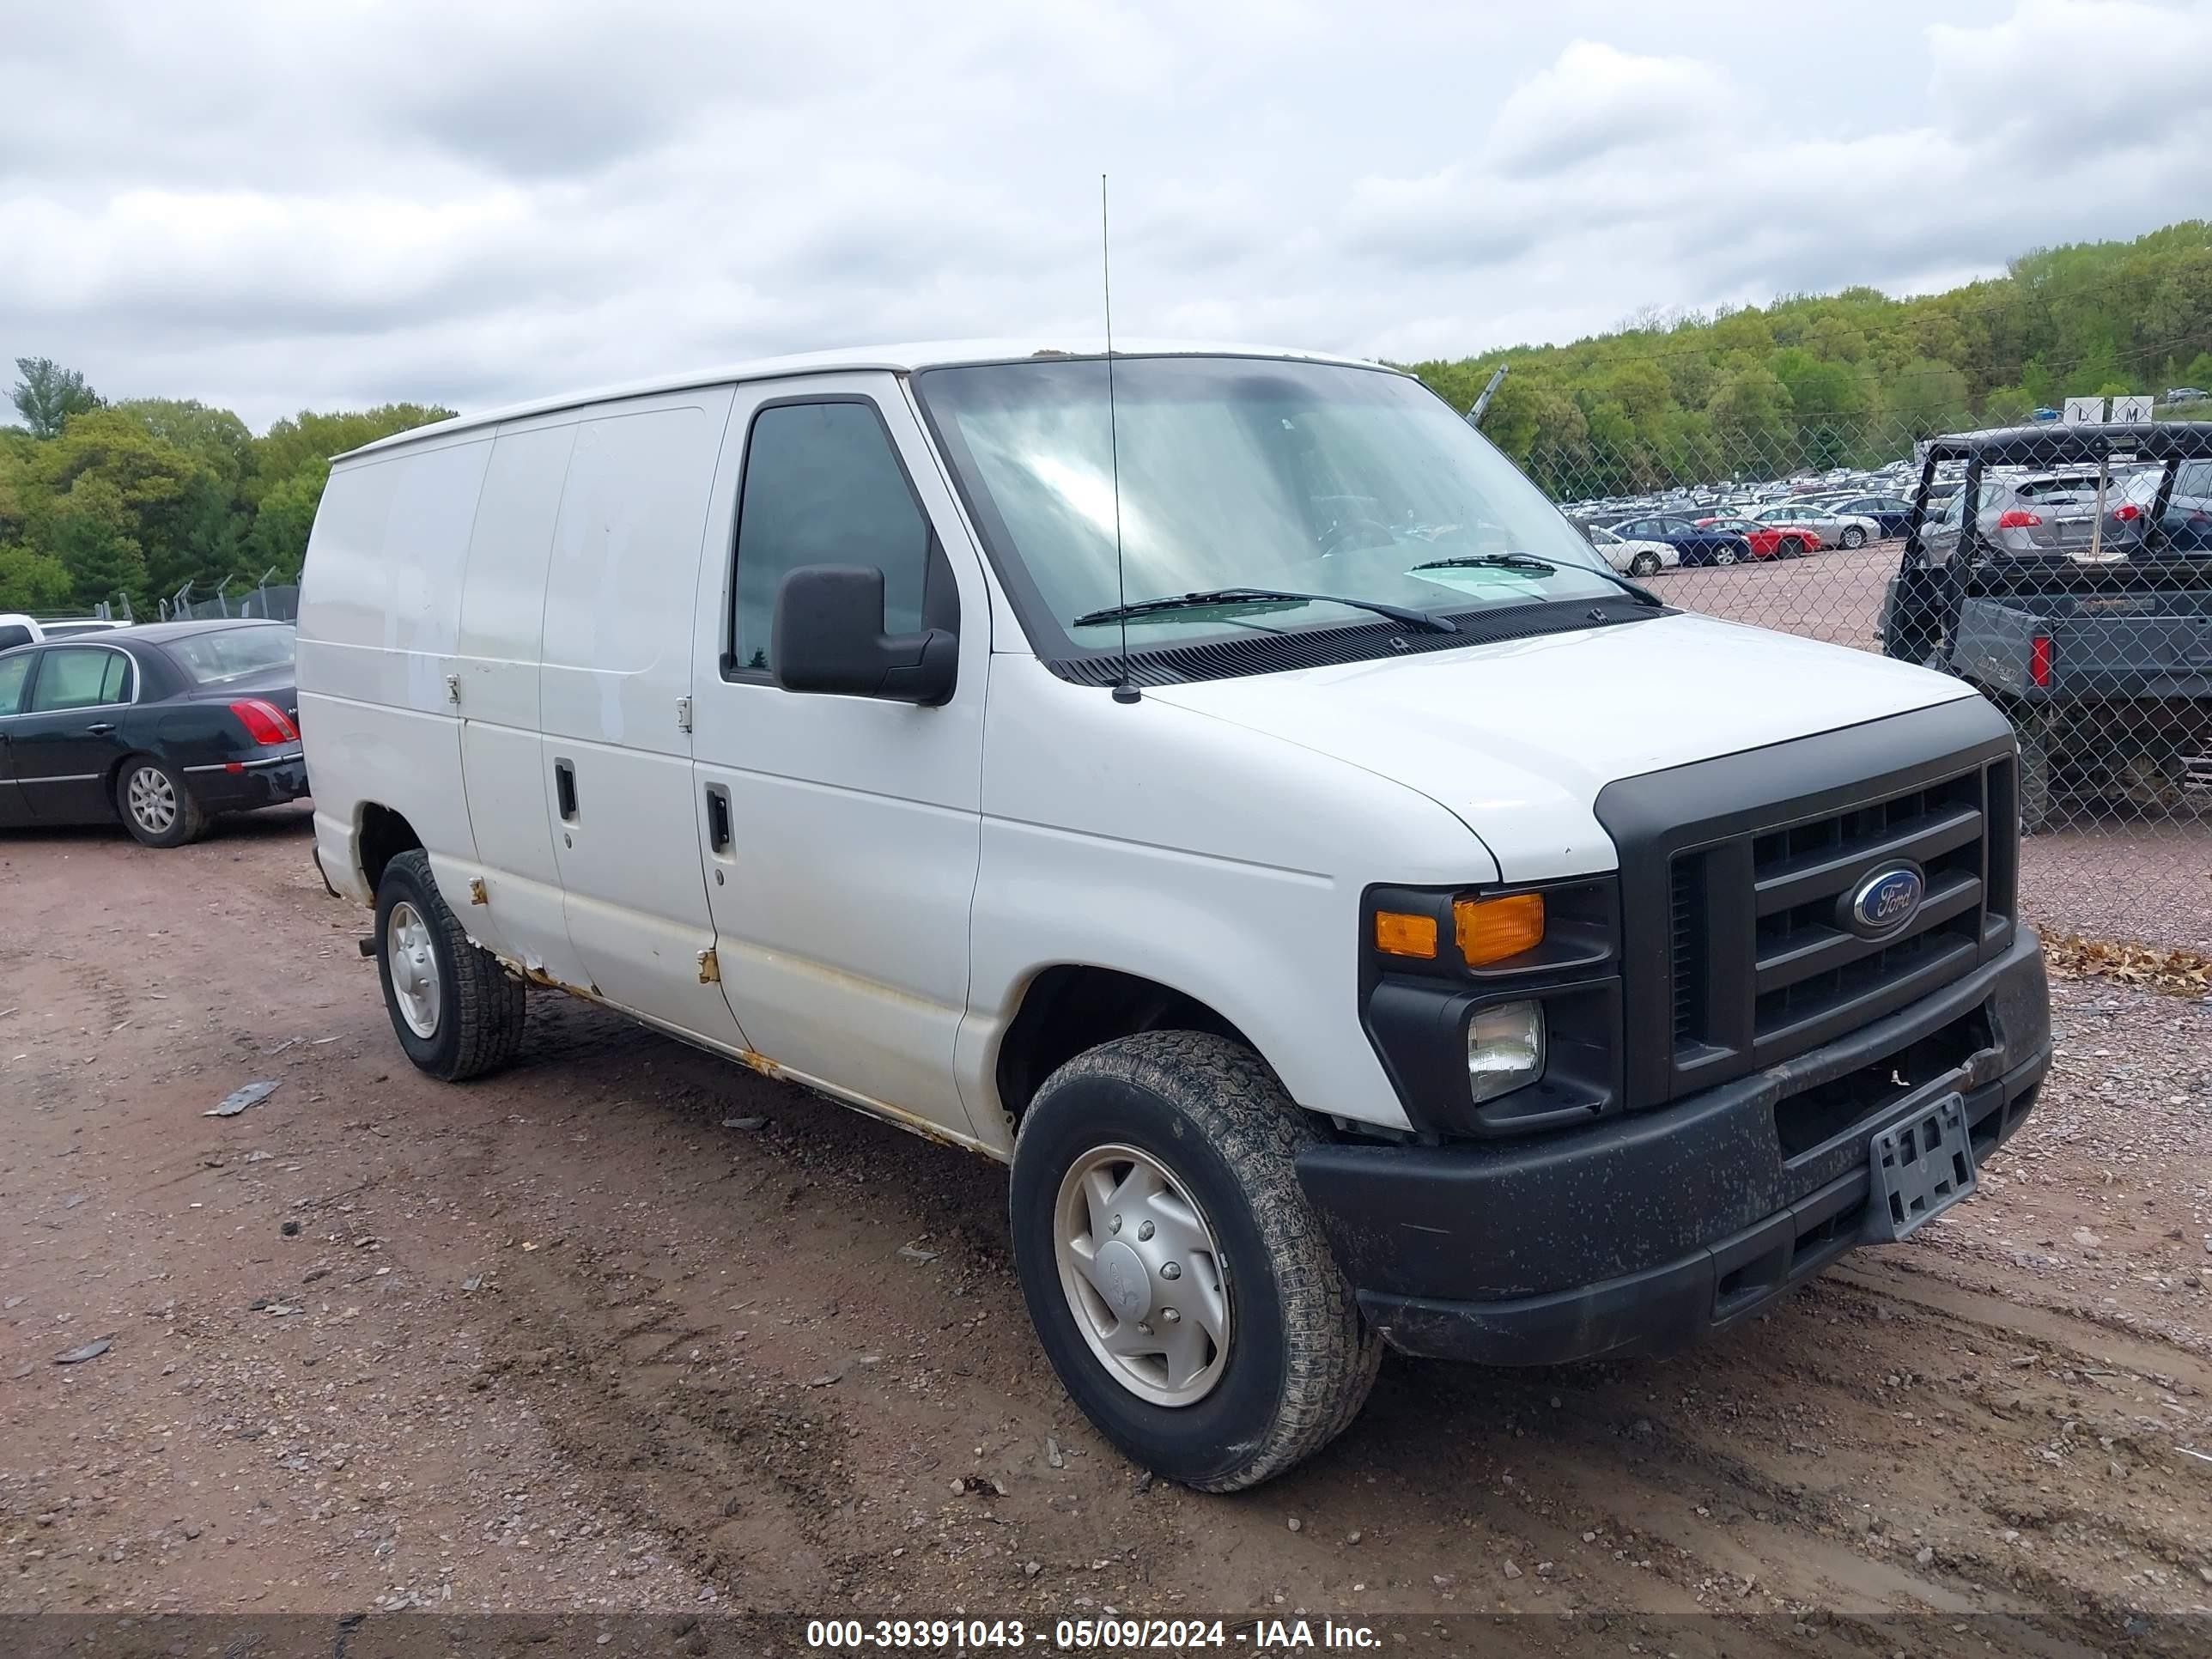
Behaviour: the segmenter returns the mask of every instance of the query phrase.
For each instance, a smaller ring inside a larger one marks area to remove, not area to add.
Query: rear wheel
[[[1064,1387],[1101,1431],[1139,1465],[1203,1491],[1231,1492],[1263,1482],[1319,1449],[1346,1426],[1364,1401],[1380,1363],[1381,1340],[1367,1328],[1292,1167],[1315,1133],[1257,1054],[1225,1037],[1160,1030],[1111,1042],[1070,1060],[1048,1079],[1022,1121],[1013,1166],[1011,1208],[1016,1267],[1033,1326]]]
[[[410,1060],[420,1069],[443,1080],[456,1081],[489,1073],[509,1062],[519,1049],[526,1017],[526,989],[491,956],[470,942],[438,890],[425,852],[415,849],[398,854],[388,863],[378,888],[375,944],[380,978],[393,1030]]]
[[[1838,539],[1841,546],[1847,550],[1856,550],[1864,545],[1867,540],[1866,532],[1862,526],[1852,525],[1844,528]]]
[[[197,840],[206,831],[207,817],[191,793],[180,771],[166,762],[149,756],[136,756],[126,762],[117,775],[115,789],[118,809],[126,827],[139,842],[153,848],[173,848]]]
[[[1805,557],[1812,550],[1812,544],[1802,538],[1790,538],[1783,543],[1782,550],[1784,557],[1794,559]]]
[[[1735,548],[1725,546],[1714,550],[1710,557],[1710,562],[1717,566],[1732,566],[1738,562],[1741,556]]]
[[[1657,573],[1661,568],[1661,561],[1656,554],[1647,550],[1637,554],[1632,557],[1630,568],[1630,574],[1638,577],[1647,577]]]

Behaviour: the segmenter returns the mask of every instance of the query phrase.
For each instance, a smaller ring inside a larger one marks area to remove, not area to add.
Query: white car
[[[125,623],[100,617],[36,618],[24,612],[0,612],[0,651],[21,645],[60,639],[125,627]]]
[[[380,441],[334,462],[307,550],[297,631],[298,697],[325,879],[374,915],[369,943],[397,1043],[428,1074],[465,1079],[516,1054],[532,987],[586,996],[713,1054],[1011,1166],[1010,1254],[1041,1346],[1075,1401],[1139,1465],[1208,1491],[1243,1488],[1294,1465],[1353,1420],[1383,1351],[1532,1364],[1661,1348],[1746,1317],[1863,1241],[1900,1237],[1957,1200],[2033,1105],[2051,1050],[2040,943],[2016,915],[2016,745],[2005,717],[1957,679],[1871,654],[1668,609],[1621,581],[1510,462],[1415,380],[1376,365],[1292,352],[1040,341],[848,352],[741,366],[463,417]]]
[[[1661,541],[1626,539],[1601,526],[1591,526],[1584,528],[1587,538],[1615,571],[1638,577],[1649,576],[1662,569],[1675,568],[1680,564],[1680,554],[1673,545]]]

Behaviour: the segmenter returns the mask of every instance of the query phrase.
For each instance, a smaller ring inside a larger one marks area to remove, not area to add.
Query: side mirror
[[[878,567],[817,565],[794,568],[782,579],[774,617],[770,651],[770,670],[778,686],[792,692],[838,694],[931,705],[946,702],[954,690],[957,663],[957,635],[945,628],[894,636],[884,634],[884,575]]]

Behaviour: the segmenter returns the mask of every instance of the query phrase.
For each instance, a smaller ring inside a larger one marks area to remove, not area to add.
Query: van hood
[[[1598,792],[1610,781],[1850,726],[1975,695],[1960,680],[1868,653],[1698,616],[1680,615],[1563,635],[1259,676],[1149,688],[1143,695],[1328,755],[1413,788],[1454,812],[1484,842],[1507,882],[1600,872],[1617,866],[1614,848],[1592,813]]]

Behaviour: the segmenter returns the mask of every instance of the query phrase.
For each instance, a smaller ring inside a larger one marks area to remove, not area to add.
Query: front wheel
[[[1867,540],[1866,533],[1863,527],[1856,526],[1848,526],[1844,528],[1839,538],[1839,545],[1847,550],[1856,550],[1864,545]]]
[[[1648,551],[1635,555],[1631,562],[1630,574],[1634,576],[1643,578],[1656,574],[1661,568],[1661,561],[1656,554]]]
[[[1732,566],[1738,562],[1740,555],[1735,548],[1723,546],[1716,550],[1711,555],[1710,562],[1717,566]]]
[[[1049,1078],[1022,1120],[1013,1165],[1011,1206],[1015,1263],[1031,1321],[1063,1386],[1100,1431],[1137,1464],[1202,1491],[1239,1491],[1280,1474],[1329,1442],[1357,1415],[1380,1365],[1381,1340],[1367,1328],[1292,1167],[1315,1133],[1267,1066],[1249,1048],[1218,1036],[1159,1030],[1117,1040],[1076,1057]]]
[[[443,899],[432,874],[427,854],[418,849],[401,853],[389,862],[377,888],[375,947],[379,975],[395,1035],[417,1069],[443,1080],[456,1081],[488,1073],[510,1062],[520,1048],[526,1013],[526,988],[488,953],[471,942]]]

